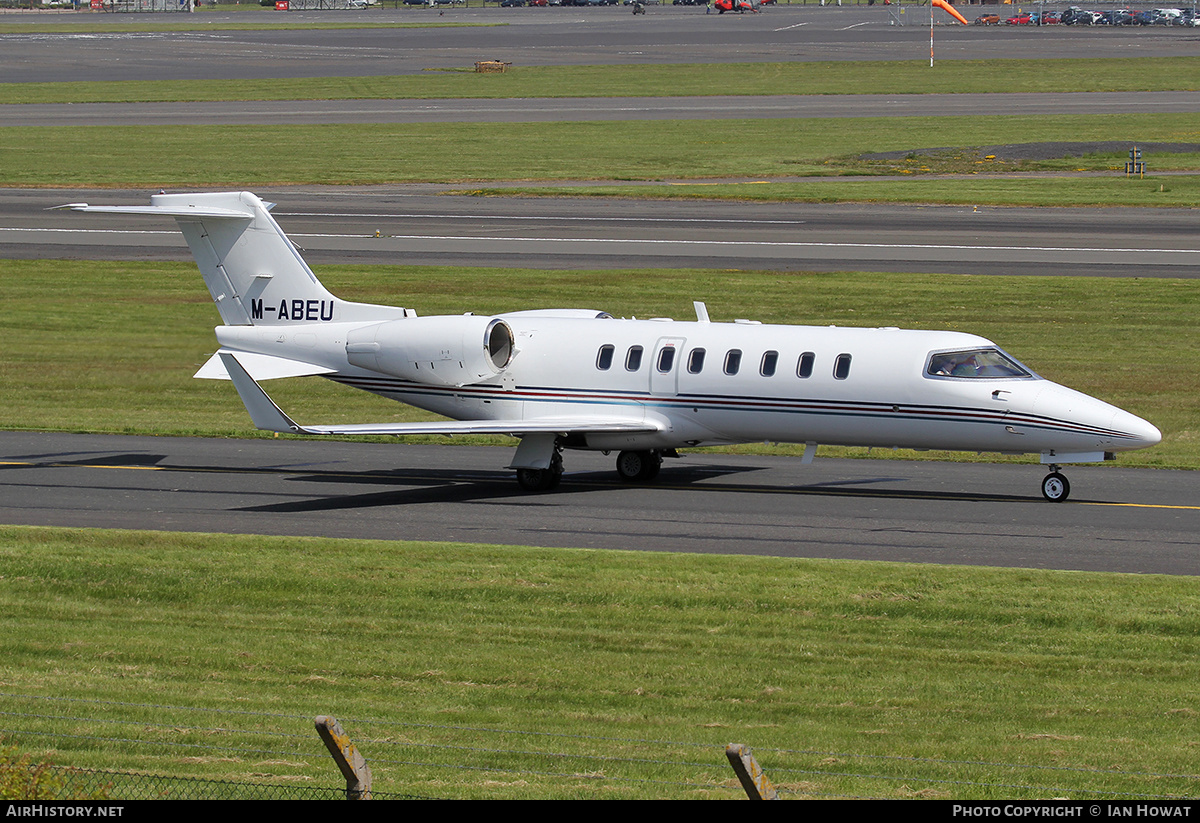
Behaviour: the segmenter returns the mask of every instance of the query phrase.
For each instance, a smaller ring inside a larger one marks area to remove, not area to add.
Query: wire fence
[[[262,781],[213,780],[191,777],[53,766],[49,770],[62,795],[77,798],[100,798],[108,800],[346,800],[345,788],[285,785]],[[375,793],[375,799],[387,800],[414,799],[432,799],[394,793]]]
[[[73,797],[99,796],[113,800],[164,799],[342,799],[347,795],[339,773],[314,728],[312,717],[247,710],[101,701],[23,694],[0,694],[0,738],[37,762],[53,762],[53,774]],[[464,725],[412,723],[342,717],[338,718],[374,773],[373,799],[446,799],[502,797],[574,798],[585,797],[737,798],[745,796],[725,757],[722,730],[699,730],[700,739],[684,741]],[[1095,800],[1115,798],[1184,799],[1196,796],[1200,774],[1156,773],[1065,766],[1062,751],[1049,763],[941,759],[857,752],[759,746],[745,739],[782,798],[895,798],[972,799],[1064,797]]]

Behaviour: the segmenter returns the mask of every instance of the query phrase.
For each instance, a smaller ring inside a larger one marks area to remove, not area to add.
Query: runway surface
[[[665,463],[658,483],[637,488],[617,481],[610,456],[568,451],[563,485],[554,494],[530,495],[519,491],[506,466],[511,449],[279,440],[218,440],[4,432],[0,434],[0,523],[390,539],[409,539],[606,549],[730,553],[1144,573],[1200,575],[1200,473],[1069,466],[1074,498],[1065,504],[1046,503],[1039,494],[1042,467],[1031,465],[978,465],[872,460],[824,460],[804,468],[796,458],[727,456],[698,452]]]
[[[262,189],[256,193],[278,203],[275,217],[311,263],[487,265],[566,269],[650,267],[744,268],[789,271],[889,271],[1054,276],[1195,277],[1200,270],[1200,247],[1192,210],[971,208],[841,204],[768,204],[679,201],[649,202],[604,199],[459,197],[435,194],[444,187],[394,186],[387,187]],[[148,203],[150,192],[0,190],[0,258],[147,259],[192,260],[174,221],[45,210],[69,202],[139,205]]]

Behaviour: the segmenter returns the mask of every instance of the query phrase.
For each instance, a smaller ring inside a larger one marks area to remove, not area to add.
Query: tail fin
[[[273,325],[306,318],[313,321],[333,319],[335,298],[322,285],[269,213],[269,206],[251,192],[157,195],[151,198],[151,207],[172,214],[176,219],[226,325]],[[212,208],[233,212],[234,216],[216,215]],[[209,210],[205,216],[194,216],[199,211]]]
[[[405,309],[350,303],[334,297],[322,285],[269,213],[272,206],[250,192],[160,194],[151,197],[151,206],[94,206],[76,203],[60,207],[89,212],[174,216],[189,246],[225,325],[280,325],[297,322],[326,322],[336,320],[379,320],[405,315]]]

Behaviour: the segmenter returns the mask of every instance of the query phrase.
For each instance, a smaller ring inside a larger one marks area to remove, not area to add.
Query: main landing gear
[[[622,481],[629,483],[639,483],[653,481],[659,474],[664,456],[678,457],[674,450],[648,450],[634,451],[620,451],[616,461],[616,469]],[[550,492],[559,486],[563,472],[563,458],[557,444],[548,468],[517,468],[516,477],[520,489],[529,492]]]
[[[616,469],[621,479],[626,482],[646,482],[654,479],[658,476],[662,462],[662,453],[658,451],[621,451],[618,456],[616,462]]]
[[[1070,494],[1070,485],[1066,477],[1059,472],[1059,466],[1055,464],[1049,464],[1050,472],[1042,481],[1042,493],[1045,499],[1051,502],[1064,502]]]
[[[551,491],[559,485],[563,472],[563,462],[561,453],[556,449],[551,459],[549,468],[543,469],[516,469],[516,475],[518,484],[522,490],[532,492],[540,492]]]

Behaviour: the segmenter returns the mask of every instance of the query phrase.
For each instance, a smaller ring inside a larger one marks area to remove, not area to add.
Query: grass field
[[[748,743],[789,796],[1010,798],[1194,795],[1200,600],[1191,578],[606,551],[0,527],[0,605],[7,616],[0,651],[6,723],[24,750],[76,765],[217,778],[336,786],[333,770],[311,731],[312,715],[336,714],[372,762],[377,790],[441,797],[737,797],[722,751],[728,741]]]
[[[4,130],[10,148],[21,160],[0,165],[0,185],[19,186],[171,188],[307,184],[355,184],[422,181],[581,180],[600,178],[610,181],[813,175],[872,174],[856,157],[860,153],[942,146],[1120,139],[1170,142],[1196,140],[1200,121],[1192,114],[1036,116],[1016,116],[546,123],[456,123],[293,126],[146,126],[57,128],[11,127]],[[1122,203],[1130,181],[1115,172],[1105,188],[1093,184],[1088,193],[1106,203]],[[1147,157],[1151,170],[1190,168],[1200,165],[1200,155]],[[1080,159],[1077,168],[1111,169],[1115,158]],[[858,197],[885,200],[889,190],[866,184]],[[978,185],[981,202],[987,202],[988,192]],[[1159,182],[1136,181],[1143,189]],[[1008,191],[1024,186],[1005,181]],[[1057,183],[1067,189],[1074,181]]]
[[[1093,91],[1136,92],[1194,90],[1200,87],[1200,57],[1115,59],[951,61],[931,69],[922,61],[868,61],[777,63],[530,67],[517,65],[502,74],[478,74],[467,65],[456,71],[432,70],[416,75],[365,77],[226,79],[218,81],[90,81],[0,84],[0,103],[158,102],[232,100],[626,97],[809,94],[910,94],[951,93],[974,94],[1011,90],[1026,92]]]

